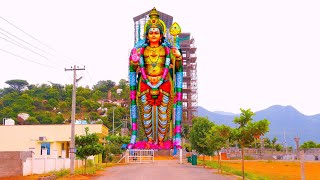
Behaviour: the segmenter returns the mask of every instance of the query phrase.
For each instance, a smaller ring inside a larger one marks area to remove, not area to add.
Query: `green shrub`
[[[244,155],[244,160],[256,160],[251,156],[246,155],[245,157]]]

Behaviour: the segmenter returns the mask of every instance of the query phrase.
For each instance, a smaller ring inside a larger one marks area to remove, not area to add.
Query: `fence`
[[[296,150],[279,151],[277,151],[274,149],[262,148],[264,149],[258,148],[244,148],[244,152],[246,156],[249,156],[255,159],[261,159],[265,160],[269,159],[288,160],[294,160],[298,159],[298,154]],[[312,149],[304,150],[304,159],[310,161],[317,160],[315,161],[319,160],[320,156],[320,150],[319,148],[316,148]],[[227,149],[221,150],[227,154],[227,158],[233,159],[234,158],[241,158],[241,149],[237,148],[229,148]]]
[[[154,150],[146,150],[130,149],[132,150],[127,150],[124,157],[126,163],[149,163],[154,162]]]

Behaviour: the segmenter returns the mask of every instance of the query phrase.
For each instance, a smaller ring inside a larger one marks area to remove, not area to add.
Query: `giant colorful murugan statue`
[[[144,27],[145,39],[140,40],[133,48],[129,59],[129,71],[130,91],[131,107],[130,107],[132,126],[132,132],[130,144],[128,144],[128,149],[139,148],[136,141],[137,135],[137,118],[140,118],[147,140],[145,148],[152,149],[159,149],[164,148],[164,140],[170,128],[172,128],[174,134],[171,143],[174,148],[181,149],[181,132],[182,110],[182,84],[183,80],[182,57],[179,48],[179,44],[176,40],[181,31],[179,25],[175,22],[170,29],[170,34],[174,37],[171,41],[165,37],[166,31],[166,25],[159,17],[157,10],[154,7],[149,14],[150,19],[146,23]]]

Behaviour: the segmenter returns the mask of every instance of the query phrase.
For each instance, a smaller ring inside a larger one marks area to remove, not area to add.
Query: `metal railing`
[[[125,163],[153,163],[154,161],[154,150],[148,150],[130,149],[130,150],[128,149],[125,154],[124,159],[125,157]]]

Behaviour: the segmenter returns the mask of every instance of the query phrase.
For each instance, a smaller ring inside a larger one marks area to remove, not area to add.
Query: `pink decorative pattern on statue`
[[[182,93],[181,92],[177,92],[177,101],[182,101]]]
[[[144,48],[141,48],[140,53],[142,56],[144,52]]]
[[[130,91],[130,98],[131,100],[135,100],[136,98],[136,92],[137,91],[134,90]]]
[[[176,125],[175,132],[176,133],[181,133],[181,126],[179,124],[177,127]]]
[[[170,54],[170,48],[169,47],[165,47],[166,54]]]
[[[137,124],[136,123],[132,123],[132,130],[137,130]]]
[[[165,79],[169,70],[167,69],[169,68],[165,68],[163,72],[162,78]]]
[[[131,52],[130,59],[131,60],[135,63],[137,63],[138,62],[140,58],[140,54],[137,53],[136,48],[133,48]]]
[[[145,69],[143,68],[140,69],[143,79],[147,79],[147,74],[146,76]]]

